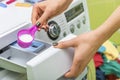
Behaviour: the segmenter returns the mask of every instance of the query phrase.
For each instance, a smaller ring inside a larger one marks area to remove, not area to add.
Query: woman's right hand
[[[46,30],[48,28],[47,25],[48,20],[53,17],[61,13],[66,9],[67,9],[69,5],[72,1],[73,0],[46,0],[35,4],[32,11],[32,23],[35,24],[38,22],[42,23],[41,24],[40,28],[41,27],[44,28]]]

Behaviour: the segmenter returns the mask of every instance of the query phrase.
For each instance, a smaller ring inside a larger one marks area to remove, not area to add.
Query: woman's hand
[[[32,23],[35,24],[38,22],[42,23],[41,24],[41,27],[45,29],[49,28],[47,26],[47,21],[51,18],[61,13],[66,9],[67,9],[67,8],[72,1],[73,0],[61,0],[63,1],[59,0],[46,0],[41,2],[40,2],[34,5],[32,12]]]
[[[64,48],[73,47],[75,49],[74,54],[73,62],[71,67],[70,69],[65,75],[66,78],[74,78],[78,76],[85,68],[89,62],[96,52],[101,45],[102,43],[103,42],[99,41],[99,37],[96,35],[94,31],[90,31],[92,32],[85,33],[80,35],[73,39],[66,41],[59,42],[57,46],[53,46],[56,48]]]

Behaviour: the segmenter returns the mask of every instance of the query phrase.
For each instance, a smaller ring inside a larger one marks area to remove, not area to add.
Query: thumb
[[[58,44],[53,47],[57,48],[63,48],[74,47],[75,45],[75,40],[74,42],[72,38],[71,40],[63,41],[59,42]]]

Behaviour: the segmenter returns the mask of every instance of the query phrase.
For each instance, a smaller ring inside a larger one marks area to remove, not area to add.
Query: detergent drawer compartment
[[[0,51],[1,55],[0,53],[0,67],[5,68],[5,69],[13,71],[22,73],[26,73],[26,63],[33,58],[39,54],[50,46],[49,44],[39,41],[35,40],[37,41],[34,41],[32,45],[30,46],[32,47],[27,48],[23,48],[19,47],[17,43],[15,42],[4,48]]]

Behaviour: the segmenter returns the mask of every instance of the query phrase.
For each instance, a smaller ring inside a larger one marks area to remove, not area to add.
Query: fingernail
[[[58,45],[58,42],[52,42],[54,43],[51,45],[56,46]]]
[[[42,24],[39,22],[37,22],[36,25],[38,27]]]

